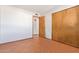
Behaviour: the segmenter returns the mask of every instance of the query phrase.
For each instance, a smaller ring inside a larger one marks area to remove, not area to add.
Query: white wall
[[[20,40],[27,38],[31,38],[32,36],[32,13],[25,10],[13,7],[9,6],[0,6],[0,18],[1,16],[0,21],[0,43],[4,43],[13,41]]]
[[[51,14],[49,13],[48,12],[45,16],[45,37],[49,39],[51,39],[52,29],[52,25],[51,27],[52,21]]]
[[[59,5],[52,7],[52,9],[51,10],[44,14],[43,14],[45,17],[45,37],[49,39],[52,39],[52,13],[54,13],[68,8],[73,7],[73,5]]]

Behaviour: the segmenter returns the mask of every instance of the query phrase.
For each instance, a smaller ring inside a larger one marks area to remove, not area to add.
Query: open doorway
[[[41,37],[45,38],[45,16],[43,16],[37,17],[33,16],[32,27],[32,36],[35,37]]]
[[[35,16],[33,16],[32,23],[32,36],[34,37],[38,37],[39,35],[39,18]]]

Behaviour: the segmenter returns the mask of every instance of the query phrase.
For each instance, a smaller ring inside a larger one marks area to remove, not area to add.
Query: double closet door
[[[68,9],[66,9],[62,11],[57,12],[52,14],[52,19],[53,21],[52,25],[53,25],[52,29],[53,35],[52,37],[54,38],[52,39],[60,42],[64,42],[63,43],[71,45],[75,47],[79,47],[79,6],[76,6]]]

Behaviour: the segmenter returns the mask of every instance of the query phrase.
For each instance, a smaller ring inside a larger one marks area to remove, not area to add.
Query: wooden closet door
[[[64,39],[64,43],[69,44],[76,47],[77,45],[77,35],[76,37],[77,33],[76,34],[77,26],[76,28],[77,20],[77,12],[75,7],[73,8],[67,9],[63,11],[63,20],[62,18],[63,24],[61,25],[63,25],[62,29],[64,38],[62,39]]]
[[[52,26],[53,32],[52,30],[53,35],[52,33],[53,37],[52,35],[53,39],[54,40],[58,40],[56,41],[62,40],[63,36],[62,27],[62,12],[57,12],[53,14],[52,15],[52,21],[53,19],[52,23],[53,27]]]
[[[76,8],[77,12],[77,46],[79,46],[79,4]]]
[[[39,19],[39,36],[44,38],[45,36],[45,17],[44,16],[40,16]]]
[[[75,47],[79,47],[79,17],[78,19],[79,15],[78,17],[79,13],[79,7],[75,8],[77,7],[73,7],[62,11],[57,12],[53,14],[53,40],[60,41],[58,42],[63,42],[63,43],[71,45]],[[78,11],[77,12],[77,10],[78,10]]]

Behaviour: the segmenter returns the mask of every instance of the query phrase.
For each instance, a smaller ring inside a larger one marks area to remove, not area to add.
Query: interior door
[[[62,40],[63,35],[61,34],[63,34],[62,31],[62,12],[57,12],[53,14],[52,15],[52,27],[53,25],[52,30],[53,30],[52,33],[53,33],[52,36],[53,40]]]
[[[44,16],[40,16],[39,19],[39,37],[43,37],[44,39],[45,35],[45,17]]]

